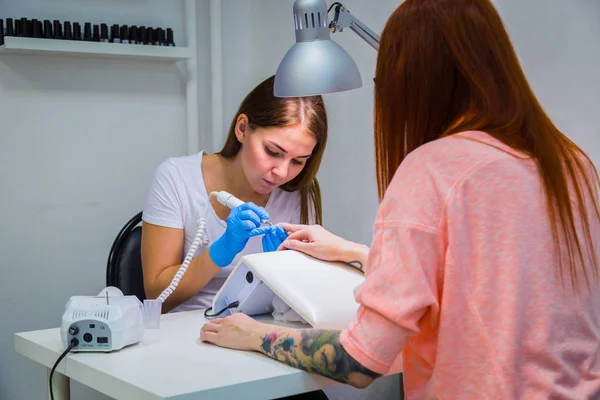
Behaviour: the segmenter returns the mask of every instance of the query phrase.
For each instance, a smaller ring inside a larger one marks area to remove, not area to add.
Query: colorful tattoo
[[[288,334],[270,333],[262,337],[261,351],[271,357],[294,367],[310,372],[319,374],[347,384],[350,380],[371,380],[381,376],[362,366],[345,351],[339,340],[340,331],[310,330],[296,331],[291,335],[300,336],[295,338]]]
[[[274,333],[271,334],[262,338],[262,343],[261,348],[262,352],[266,353],[270,353],[272,348],[273,344],[277,338],[277,335]]]

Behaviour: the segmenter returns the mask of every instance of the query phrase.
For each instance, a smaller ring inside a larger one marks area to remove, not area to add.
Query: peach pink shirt
[[[387,373],[400,354],[403,362],[404,382],[407,399],[587,399],[600,397],[600,284],[593,283],[591,292],[576,296],[561,285],[543,188],[535,162],[482,132],[464,132],[423,145],[410,154],[398,169],[379,208],[364,284],[357,288],[355,294],[360,307],[354,322],[341,333],[341,342],[346,351],[362,365],[377,373]],[[597,250],[600,240],[600,223],[590,216],[592,233]],[[595,192],[587,197],[588,211],[597,198]]]

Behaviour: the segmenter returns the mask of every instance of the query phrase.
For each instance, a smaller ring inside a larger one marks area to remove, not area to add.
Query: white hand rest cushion
[[[243,263],[251,270],[278,296],[314,328],[323,329],[345,329],[357,314],[358,306],[354,298],[354,289],[364,281],[363,273],[348,265],[338,262],[327,262],[316,259],[296,251],[288,250],[248,255],[242,258],[238,264],[237,268]]]

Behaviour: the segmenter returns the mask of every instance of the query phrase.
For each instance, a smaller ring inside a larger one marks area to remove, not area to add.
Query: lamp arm
[[[338,32],[342,32],[344,28],[349,28],[364,40],[376,50],[379,50],[379,45],[380,37],[348,11],[340,2],[335,7],[334,17],[329,25],[330,31],[333,33]]]

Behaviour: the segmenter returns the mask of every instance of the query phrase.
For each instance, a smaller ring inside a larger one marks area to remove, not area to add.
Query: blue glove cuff
[[[226,245],[223,241],[221,237],[210,246],[209,251],[209,255],[211,259],[218,267],[222,268],[226,267],[231,264],[235,256],[232,251],[228,250]]]

